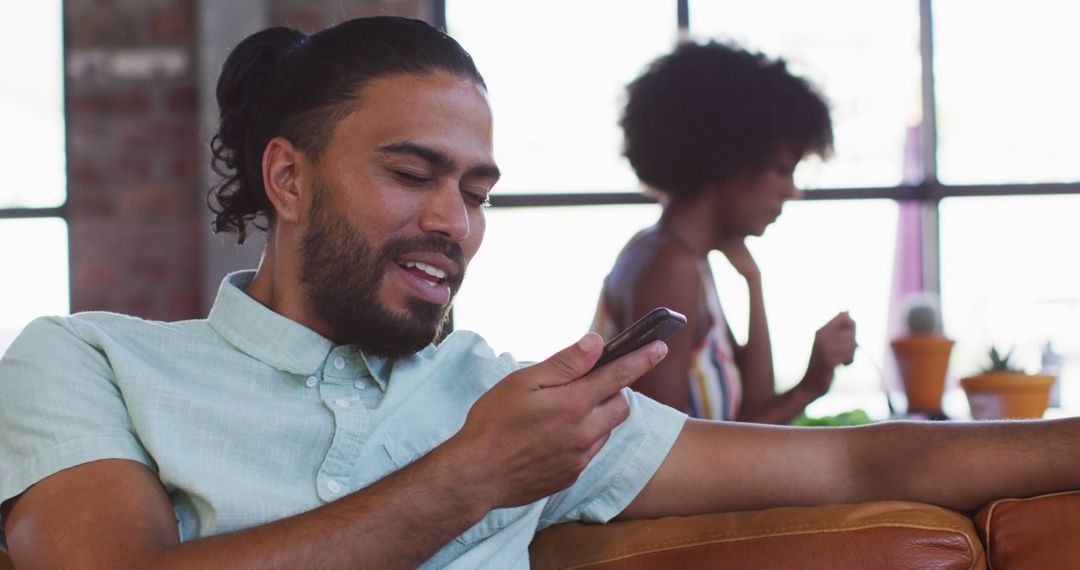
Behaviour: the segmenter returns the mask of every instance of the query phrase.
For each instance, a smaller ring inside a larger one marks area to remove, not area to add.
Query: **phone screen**
[[[601,356],[593,368],[594,370],[655,340],[665,340],[681,328],[686,323],[686,316],[665,307],[657,307],[606,343]]]

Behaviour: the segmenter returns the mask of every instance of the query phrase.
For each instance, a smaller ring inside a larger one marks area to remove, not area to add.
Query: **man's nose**
[[[463,197],[454,184],[447,183],[440,186],[430,193],[420,220],[421,229],[426,233],[436,233],[455,243],[462,241],[469,234],[470,228],[467,206]]]

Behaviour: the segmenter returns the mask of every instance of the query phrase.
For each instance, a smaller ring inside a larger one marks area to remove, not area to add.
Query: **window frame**
[[[68,266],[68,304],[70,308],[74,283],[70,269],[71,263],[72,239],[70,230],[71,222],[69,218],[70,204],[68,172],[65,172],[64,182],[65,189],[63,201],[59,205],[44,207],[22,207],[0,208],[0,223],[8,220],[29,219],[41,219],[56,218],[62,220],[68,230],[68,258],[66,262]],[[69,137],[68,117],[70,113],[70,104],[67,97],[67,77],[66,64],[68,56],[68,43],[66,37],[66,13],[61,2],[61,7],[58,21],[61,31],[61,46],[60,93],[62,105],[62,118],[64,122],[63,144],[66,156]]]
[[[966,197],[1080,194],[1080,182],[1062,183],[1023,183],[956,185],[944,184],[938,179],[936,101],[935,91],[932,0],[919,0],[922,119],[920,124],[922,183],[884,187],[822,188],[803,193],[802,200],[892,199],[900,203],[919,203],[923,231],[920,261],[923,278],[923,289],[928,293],[940,295],[939,203],[945,198]],[[496,193],[491,196],[492,208],[616,205],[650,203],[656,201],[638,192],[601,193],[597,192],[536,194],[532,193]],[[688,0],[674,0],[679,37],[688,37],[691,14]],[[432,0],[433,25],[446,30],[446,0]]]

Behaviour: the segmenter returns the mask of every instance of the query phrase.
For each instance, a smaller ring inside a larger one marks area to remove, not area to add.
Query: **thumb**
[[[575,344],[561,350],[539,364],[551,373],[540,380],[541,387],[557,386],[565,384],[578,378],[587,373],[599,358],[602,346],[602,338],[594,332],[589,332]]]

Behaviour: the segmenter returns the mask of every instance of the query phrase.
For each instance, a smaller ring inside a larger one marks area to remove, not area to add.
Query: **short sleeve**
[[[64,469],[99,459],[117,458],[138,461],[155,470],[154,464],[135,436],[124,402],[106,355],[80,335],[74,318],[47,317],[35,320],[24,329],[0,360],[0,446],[0,503],[15,497],[37,482]],[[0,520],[0,546],[4,545],[2,520]]]
[[[623,393],[630,405],[631,416],[613,431],[611,437],[574,484],[567,489],[550,497],[541,516],[539,529],[563,522],[576,521],[601,523],[606,522],[622,512],[637,496],[658,470],[681,432],[687,418],[685,414],[631,390],[624,388]]]

